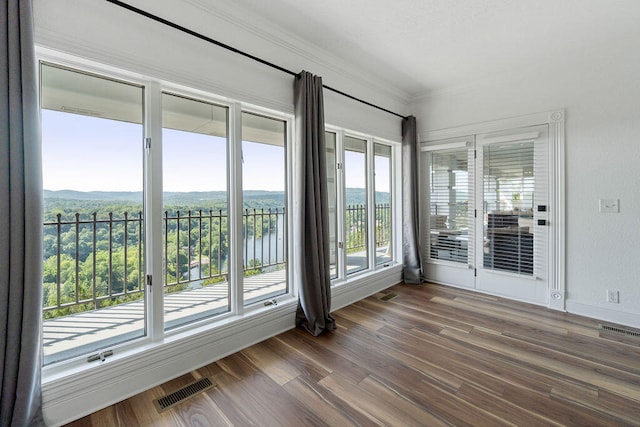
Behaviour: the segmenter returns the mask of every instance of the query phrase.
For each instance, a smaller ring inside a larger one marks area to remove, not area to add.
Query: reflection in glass
[[[376,266],[391,261],[393,255],[392,248],[392,234],[391,183],[391,147],[386,145],[375,143],[374,161],[375,217],[375,240]]]
[[[348,275],[368,268],[367,233],[368,218],[366,185],[367,177],[366,157],[367,153],[367,140],[344,136],[344,170],[345,192],[345,213],[344,217],[345,227],[346,271]]]
[[[44,363],[48,364],[91,352],[145,335],[145,260],[143,202],[143,87],[46,64],[41,64],[42,166],[44,191],[43,312],[43,335]]]
[[[287,267],[287,231],[286,180],[286,121],[245,112],[242,115],[242,170],[243,202],[242,231],[243,235],[244,299],[245,305],[269,299],[288,292]]]
[[[468,263],[469,232],[471,219],[469,215],[469,197],[468,150],[464,149],[440,152],[435,150],[430,156],[430,218],[429,222],[430,234],[430,258],[463,263]]]
[[[485,242],[483,260],[484,268],[517,273],[525,275],[533,275],[533,252],[534,244],[533,221],[535,181],[534,174],[534,141],[498,143],[485,146],[483,151],[484,235]]]
[[[227,108],[201,101],[164,93],[163,98],[163,254],[164,276],[164,327],[168,329],[230,311],[230,289],[228,277],[228,243],[229,223],[228,219],[227,126]]]
[[[326,152],[327,185],[329,212],[329,227],[330,249],[330,276],[332,279],[337,277],[338,241],[337,237],[338,233],[337,224],[337,184],[336,134],[332,132],[325,132]]]

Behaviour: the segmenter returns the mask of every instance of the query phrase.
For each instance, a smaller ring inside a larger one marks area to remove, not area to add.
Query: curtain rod
[[[202,34],[194,31],[158,16],[130,5],[120,0],[105,0],[108,2],[150,19],[197,38],[258,62],[262,64],[293,76],[299,74],[273,63],[238,49]],[[361,99],[329,86],[323,84],[323,88],[341,95],[348,98],[369,106],[404,119],[405,116],[379,106]]]

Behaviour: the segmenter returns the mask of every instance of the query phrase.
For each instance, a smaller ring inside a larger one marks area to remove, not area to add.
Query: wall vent
[[[382,301],[389,301],[398,296],[396,295],[398,294],[391,292],[390,292],[385,295],[379,298]]]
[[[158,399],[154,400],[153,402],[158,412],[162,412],[175,406],[195,395],[216,386],[210,379],[205,377]]]
[[[599,324],[599,329],[605,332],[628,336],[631,337],[636,337],[640,338],[640,330],[635,329],[631,328],[611,325],[603,324]]]

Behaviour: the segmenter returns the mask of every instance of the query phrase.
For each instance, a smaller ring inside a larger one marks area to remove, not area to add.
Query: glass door
[[[552,207],[549,203],[549,142],[547,125],[542,125],[452,139],[432,141],[421,146],[422,177],[422,220],[425,272],[427,280],[454,286],[473,288],[488,293],[540,304],[548,304],[549,222]]]
[[[459,286],[474,287],[474,273],[473,269],[475,254],[473,247],[475,238],[474,229],[474,160],[473,137],[456,140],[437,141],[435,145],[423,146],[422,151],[422,170],[424,174],[422,182],[428,184],[424,196],[428,203],[422,211],[426,213],[423,217],[424,229],[429,231],[424,236],[423,246],[426,250],[424,258],[428,264],[426,270],[427,278],[432,281]]]
[[[550,207],[548,203],[548,127],[544,125],[497,133],[476,135],[477,163],[477,181],[476,196],[478,201],[476,222],[477,238],[476,252],[477,266],[476,289],[536,303],[546,303],[548,296],[547,264],[548,218]]]

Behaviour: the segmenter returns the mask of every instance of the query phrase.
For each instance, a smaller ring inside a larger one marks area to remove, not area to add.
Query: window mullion
[[[150,140],[145,151],[145,166],[144,170],[145,178],[145,213],[146,275],[151,275],[153,280],[151,286],[147,285],[148,336],[154,341],[159,341],[164,337],[163,318],[163,256],[162,247],[163,237],[162,216],[162,197],[163,193],[162,184],[162,107],[161,86],[156,83],[149,83],[145,90],[145,139]]]
[[[229,142],[228,146],[229,182],[229,234],[230,238],[229,247],[229,273],[231,312],[240,315],[244,313],[243,290],[243,255],[242,250],[243,244],[242,226],[243,222],[242,175],[242,109],[241,104],[237,103],[230,106],[229,113]]]
[[[345,216],[345,192],[344,169],[344,146],[343,142],[344,132],[340,130],[336,132],[336,161],[338,168],[336,176],[337,182],[337,198],[336,211],[338,212],[337,219],[337,234],[339,241],[337,257],[337,280],[343,280],[346,276],[346,251],[345,247],[346,243]]]
[[[370,269],[376,265],[376,241],[375,218],[375,176],[374,178],[375,170],[374,166],[375,148],[374,143],[372,139],[368,137],[367,142],[366,169],[366,193],[367,197],[366,204],[367,232],[367,241],[366,239],[368,258],[368,262],[367,269]]]

